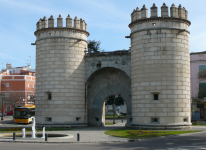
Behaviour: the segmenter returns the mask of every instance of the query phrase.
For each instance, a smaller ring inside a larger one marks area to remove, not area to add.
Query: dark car
[[[13,111],[8,111],[10,112],[6,112],[7,115],[13,115]]]

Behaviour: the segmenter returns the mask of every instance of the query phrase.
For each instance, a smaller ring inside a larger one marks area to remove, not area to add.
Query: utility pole
[[[3,111],[3,99],[5,98],[5,94],[4,93],[0,93],[0,94],[2,101],[2,113],[1,120],[3,120],[3,114],[4,116]]]

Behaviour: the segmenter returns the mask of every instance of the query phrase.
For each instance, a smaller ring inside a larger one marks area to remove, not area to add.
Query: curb
[[[86,141],[72,142],[56,142],[42,141],[11,141],[13,140],[9,141],[0,141],[1,142],[16,143],[51,143],[49,144],[56,143],[63,143],[67,144],[71,143],[69,144],[84,143],[112,143],[127,142],[133,142],[138,141],[143,139],[137,139],[135,140],[129,140],[115,141]]]
[[[41,141],[17,141],[9,140],[11,141],[7,140],[0,140],[0,142],[16,143],[51,143],[49,144],[56,143],[72,144],[83,143],[113,143],[128,142],[135,142],[144,140],[149,139],[156,139],[161,138],[172,137],[176,137],[180,136],[189,135],[197,133],[202,133],[206,132],[206,131],[201,130],[201,132],[187,133],[183,134],[169,135],[165,136],[153,137],[148,138],[136,139],[121,140],[113,141],[86,141],[68,142],[70,141],[66,142],[57,142]]]

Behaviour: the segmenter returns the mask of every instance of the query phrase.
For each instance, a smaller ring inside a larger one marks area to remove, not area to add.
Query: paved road
[[[0,142],[0,150],[23,150],[25,149],[34,150],[38,149],[43,150],[67,150],[65,149],[73,150],[73,149],[77,150],[81,149],[86,150],[95,150],[99,149],[104,150],[108,149],[109,150],[119,149],[121,150],[125,149],[144,150],[201,150],[206,149],[206,127],[202,126],[195,126],[192,130],[203,130],[205,131],[200,133],[186,134],[173,136],[153,138],[145,139],[133,142],[129,142],[99,143],[16,143]],[[120,141],[125,141],[125,139],[114,137],[109,136],[104,134],[105,130],[116,128],[120,128],[125,124],[120,122],[114,126],[107,126],[103,128],[91,128],[77,129],[69,131],[59,131],[62,133],[66,133],[73,134],[75,138],[65,139],[49,139],[49,142],[53,142],[57,141],[62,142],[76,142],[76,135],[78,132],[81,133],[80,142],[84,141],[86,142],[91,141],[95,142],[104,141],[113,141],[111,140]],[[15,124],[10,124],[4,122],[0,127],[4,128],[10,126],[15,126]],[[22,141],[22,137],[16,140],[18,141]],[[43,139],[34,140],[36,141],[40,140],[44,141]],[[31,141],[34,139],[29,139],[27,141]],[[23,126],[28,126],[27,124]],[[13,139],[8,139],[11,140]]]
[[[13,123],[13,116],[5,116],[3,122],[1,119],[0,122],[0,129],[11,127],[20,127],[25,128],[30,127],[33,125],[31,124],[17,124]]]
[[[70,144],[59,143],[55,144],[49,143],[39,143],[35,144],[31,143],[0,143],[0,150],[25,150],[23,149],[36,150],[38,149],[43,150],[67,150],[65,149],[72,150],[113,150],[117,149],[124,150],[124,149],[131,150],[201,150],[206,149],[206,136],[205,132],[201,133],[197,133],[184,135],[176,136],[164,137],[145,139],[140,141],[132,142],[128,142],[108,143],[89,143],[83,144],[85,143],[74,144],[70,143]]]

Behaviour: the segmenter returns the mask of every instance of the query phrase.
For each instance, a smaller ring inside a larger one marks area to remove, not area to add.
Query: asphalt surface
[[[17,139],[15,144],[12,141],[12,139],[3,139],[12,142],[0,142],[0,150],[25,150],[23,149],[36,150],[38,149],[43,150],[64,150],[68,149],[71,150],[75,149],[91,150],[95,150],[99,149],[104,150],[106,149],[111,150],[118,149],[123,150],[121,149],[148,150],[201,150],[206,149],[206,126],[193,126],[193,130],[203,130],[203,132],[186,134],[176,135],[173,136],[159,137],[143,139],[130,142],[126,139],[114,137],[109,136],[104,134],[104,130],[105,131],[109,129],[121,128],[125,125],[120,120],[117,124],[110,126],[91,128],[87,128],[77,129],[69,131],[61,131],[57,133],[68,133],[73,136],[72,138],[62,139],[51,139],[53,138],[48,139],[48,143],[44,143],[44,139],[26,139],[22,140],[22,138]],[[29,127],[32,125],[20,125],[12,124],[9,120],[9,116],[7,121],[6,119],[0,123],[0,128],[3,128],[13,126],[23,126]],[[76,134],[80,132],[80,142],[78,144]],[[39,141],[43,143],[23,143],[20,141],[26,142]],[[52,143],[54,142],[62,142],[60,143]],[[86,143],[80,143],[82,142],[88,142]]]
[[[113,150],[118,149],[122,150],[126,149],[133,150],[201,150],[206,149],[205,133],[193,133],[195,134],[190,134],[178,136],[163,137],[146,139],[138,141],[132,142],[128,142],[108,143],[78,143],[73,144],[69,143],[68,144],[62,143],[35,143],[37,144],[31,143],[0,143],[0,150],[22,150],[26,149],[33,150],[63,150],[69,149],[70,150],[95,150],[99,149],[104,150]]]

